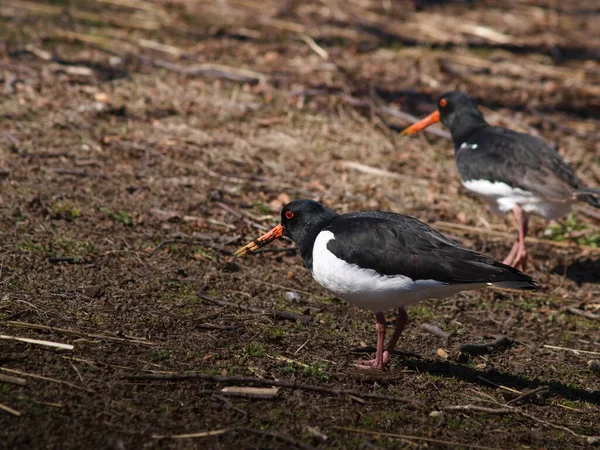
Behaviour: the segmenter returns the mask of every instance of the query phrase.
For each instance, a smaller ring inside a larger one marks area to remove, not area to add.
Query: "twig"
[[[385,436],[400,439],[404,439],[428,442],[444,445],[455,448],[469,448],[481,450],[497,450],[496,448],[477,445],[478,444],[469,444],[443,440],[419,436],[399,434],[390,433],[375,431],[358,429],[346,427],[333,426],[332,428],[349,432],[370,435]]]
[[[75,389],[84,391],[86,392],[95,393],[93,390],[83,387],[77,385],[69,382],[39,375],[25,372],[13,369],[9,369],[4,367],[0,367],[0,370],[11,373],[24,376],[56,383],[65,385],[71,387]]]
[[[491,408],[475,405],[467,404],[469,405],[462,405],[448,406],[443,408],[443,410],[448,411],[470,411],[483,412],[489,414],[513,414],[517,411],[511,409],[501,408],[495,409],[497,408]]]
[[[203,432],[182,434],[174,435],[159,435],[155,434],[151,436],[154,439],[181,439],[198,438],[205,437],[216,436],[232,431],[229,427],[224,429],[212,430]]]
[[[600,352],[596,352],[583,350],[576,349],[549,345],[544,344],[543,347],[551,349],[558,350],[570,351],[578,355],[581,353],[600,356]]]
[[[262,399],[272,399],[276,398],[279,392],[280,388],[276,387],[263,388],[259,387],[235,386],[226,387],[221,390],[221,394],[225,395],[237,397],[251,398]]]
[[[244,416],[245,419],[248,415],[247,411],[244,410],[235,406],[229,399],[217,393],[212,393],[212,397],[217,399],[224,403],[227,407],[239,413]]]
[[[566,310],[567,311],[572,314],[581,316],[590,319],[596,320],[600,320],[600,315],[574,307],[567,307]]]
[[[534,395],[534,394],[544,392],[548,390],[548,386],[541,386],[528,392],[524,393],[517,397],[511,400],[506,403],[508,405],[522,401]]]
[[[137,339],[120,338],[109,336],[85,333],[82,332],[43,325],[14,321],[8,321],[7,324],[12,327],[16,327],[40,330],[44,330],[84,337],[107,340],[118,342],[129,343],[153,346],[158,344],[153,342]]]
[[[304,33],[299,33],[299,37],[319,56],[325,60],[329,59],[329,55],[328,52],[318,45],[313,38]]]
[[[22,386],[26,384],[26,379],[17,377],[14,377],[6,375],[0,374],[0,382],[5,383],[10,383],[19,385],[23,385]]]
[[[514,394],[519,394],[519,395],[523,394],[522,392],[515,389],[500,385],[492,381],[487,379],[482,376],[477,376],[477,379],[486,383],[487,384],[506,391],[510,392]]]
[[[306,324],[313,324],[313,318],[309,316],[305,315],[296,314],[278,310],[269,310],[257,308],[249,305],[238,304],[217,299],[201,293],[195,294],[200,298],[220,306],[233,307],[238,309],[272,316],[280,319],[294,321],[300,321]]]
[[[18,417],[22,414],[18,411],[0,403],[0,410],[3,410],[13,415]]]
[[[438,326],[433,324],[423,323],[421,326],[424,330],[441,338],[447,340],[453,334],[443,330]]]
[[[50,341],[31,339],[5,335],[0,335],[0,339],[14,340],[17,341],[24,342],[32,344],[39,345],[56,348],[68,350],[73,350],[74,346],[70,344],[59,343]]]
[[[458,352],[463,354],[478,355],[489,354],[495,351],[512,346],[512,341],[508,337],[501,335],[497,335],[493,342],[478,344],[462,344],[457,347]]]
[[[425,405],[421,402],[413,399],[370,393],[364,393],[359,391],[330,388],[325,386],[300,383],[294,382],[256,378],[248,376],[238,376],[224,377],[207,374],[197,373],[180,373],[176,374],[150,374],[128,375],[122,378],[132,380],[182,381],[197,380],[201,380],[219,383],[249,383],[267,386],[275,386],[283,388],[296,389],[324,393],[337,396],[343,396],[352,395],[361,398],[366,398],[393,401],[408,403],[412,406],[419,409],[426,409]]]

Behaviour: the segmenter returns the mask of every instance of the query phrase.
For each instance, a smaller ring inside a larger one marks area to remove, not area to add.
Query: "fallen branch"
[[[433,324],[423,323],[421,326],[424,330],[441,338],[447,340],[453,334],[443,330],[438,326]]]
[[[220,306],[231,307],[246,311],[268,315],[284,320],[295,321],[293,322],[299,321],[306,324],[313,324],[313,318],[306,315],[296,314],[278,310],[269,310],[258,308],[248,305],[238,304],[217,299],[201,293],[195,294],[200,298]]]
[[[460,354],[479,355],[489,354],[495,351],[497,351],[511,346],[513,342],[508,337],[501,335],[497,335],[493,342],[478,344],[463,344],[458,346],[457,350]]]
[[[567,307],[566,310],[567,311],[572,314],[581,316],[589,319],[596,320],[600,320],[600,315],[578,308],[574,307]]]
[[[207,374],[197,373],[181,373],[177,374],[150,374],[128,375],[121,378],[131,380],[146,380],[167,381],[171,382],[176,381],[181,381],[200,380],[218,383],[224,383],[228,384],[237,383],[249,383],[267,386],[274,386],[278,387],[324,393],[337,396],[346,396],[351,395],[356,397],[392,401],[407,403],[416,408],[425,410],[426,406],[420,401],[412,399],[371,393],[365,393],[354,390],[348,390],[331,388],[324,386],[285,381],[264,379],[247,376],[238,376],[224,377]]]
[[[92,334],[66,329],[37,324],[14,321],[8,321],[7,324],[11,327],[27,328],[29,329],[44,330],[90,338],[108,340],[118,342],[129,343],[153,346],[158,344],[148,341],[140,339],[135,339],[121,338],[96,334]]]

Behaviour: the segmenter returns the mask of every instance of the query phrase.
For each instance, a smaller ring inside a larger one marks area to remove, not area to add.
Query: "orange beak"
[[[253,252],[275,240],[281,238],[283,235],[283,228],[281,224],[279,224],[269,231],[252,242],[246,245],[238,250],[234,253],[234,257],[242,256],[249,252]]]
[[[404,135],[411,135],[416,133],[426,128],[431,125],[440,121],[440,114],[437,110],[431,114],[418,122],[409,127],[405,129],[401,132],[401,136]]]

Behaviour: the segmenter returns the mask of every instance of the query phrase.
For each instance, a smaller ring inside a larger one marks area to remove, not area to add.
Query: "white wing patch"
[[[428,298],[444,298],[464,290],[477,289],[486,285],[486,283],[475,285],[450,285],[432,279],[415,281],[404,275],[387,276],[378,274],[375,270],[362,268],[354,264],[350,264],[336,256],[327,249],[327,243],[336,238],[331,231],[321,231],[317,237],[313,249],[313,262],[312,273],[315,280],[321,285],[337,296],[360,307],[375,310],[385,310],[409,305]]]

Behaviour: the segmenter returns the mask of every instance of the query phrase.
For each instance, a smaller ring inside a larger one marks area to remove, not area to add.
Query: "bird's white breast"
[[[505,213],[511,211],[518,205],[527,213],[539,215],[548,219],[555,219],[565,215],[570,211],[571,203],[567,202],[552,202],[523,189],[512,187],[505,183],[499,182],[491,182],[487,180],[463,180],[463,185],[469,190],[482,197],[488,204],[493,211],[497,213]]]
[[[312,273],[315,280],[321,285],[337,296],[360,307],[375,310],[385,310],[409,305],[428,298],[443,298],[464,290],[475,289],[486,285],[450,285],[432,279],[416,281],[402,274],[391,276],[377,274],[375,270],[362,268],[354,264],[350,264],[336,256],[327,249],[327,243],[336,237],[331,231],[322,231],[316,238],[313,249],[313,262]],[[370,251],[367,247],[363,251]]]

